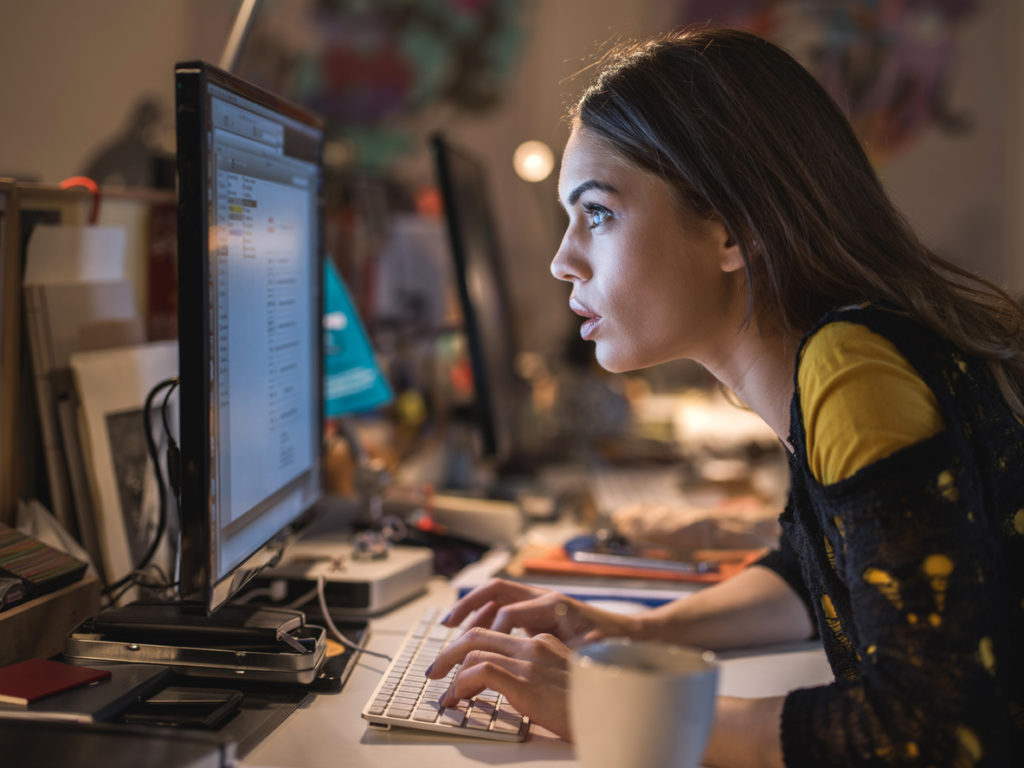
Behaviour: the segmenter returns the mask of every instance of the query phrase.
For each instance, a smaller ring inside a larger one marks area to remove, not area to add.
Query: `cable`
[[[328,628],[339,642],[351,650],[382,658],[390,662],[392,660],[390,655],[370,650],[353,642],[342,634],[335,625],[329,613],[326,601],[325,594],[324,578],[321,573],[317,578],[317,595],[320,607],[323,615],[324,621]]]
[[[148,571],[132,571],[126,579],[122,579],[127,582],[120,586],[120,590],[116,594],[110,595],[118,587],[112,587],[104,593],[107,597],[107,603],[102,607],[106,608],[116,605],[122,596],[135,586],[139,586],[144,590],[152,591],[157,590],[165,593],[177,586],[179,582],[169,582],[160,568],[154,564],[150,564]],[[144,577],[149,575],[151,571],[156,571],[162,579],[158,582],[146,581]],[[166,600],[166,594],[159,599]]]
[[[180,452],[167,418],[169,398],[179,382],[175,378],[175,384],[168,388],[161,405],[161,418],[168,441],[167,460],[168,481],[174,494],[180,516],[181,504]]]
[[[295,610],[301,610],[302,606],[306,605],[308,601],[317,596],[318,589],[315,585],[313,588],[302,594],[297,598],[291,601],[286,607]]]
[[[176,449],[166,418],[166,407],[168,398],[180,381],[176,377],[163,380],[151,389],[146,398],[143,411],[144,430],[148,451],[153,464],[157,482],[159,515],[157,531],[147,551],[138,564],[130,573],[115,582],[107,585],[103,592],[108,595],[126,585],[131,586],[137,581],[137,573],[144,570],[153,558],[165,531],[167,522],[167,513],[164,482],[159,457],[153,436],[150,415],[153,401],[163,389],[169,389],[163,405],[163,423],[171,444]],[[115,603],[128,589],[124,589],[114,599]]]

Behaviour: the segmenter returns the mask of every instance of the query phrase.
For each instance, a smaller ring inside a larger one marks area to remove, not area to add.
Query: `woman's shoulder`
[[[869,373],[876,365],[885,364],[905,373],[906,377],[920,381],[923,375],[914,368],[913,353],[905,349],[908,335],[919,336],[918,342],[933,337],[907,314],[894,309],[873,304],[859,304],[834,310],[825,315],[804,337],[799,347],[797,373],[801,391],[805,391],[808,384],[823,376],[831,377],[838,373],[849,375]]]
[[[890,304],[878,302],[866,302],[834,309],[825,314],[804,335],[798,347],[798,373],[805,360],[849,364],[879,359],[891,361],[910,371],[932,388],[940,384],[943,368],[960,361],[963,357],[950,342],[929,328],[909,312]]]
[[[797,376],[802,418],[811,470],[820,483],[829,484],[850,477],[861,468],[900,449],[937,433],[944,426],[941,411],[932,390],[913,366],[890,339],[863,322],[864,314],[837,313],[826,322],[821,324],[806,338],[801,350]]]
[[[901,339],[908,337],[936,340],[938,337],[917,320],[911,313],[888,303],[876,302],[862,302],[833,309],[821,316],[818,320],[805,334],[801,343],[801,348],[823,330],[838,324],[844,333],[857,334],[856,328],[861,327],[871,330],[877,335],[889,340],[899,347]],[[838,332],[834,326],[831,332]]]

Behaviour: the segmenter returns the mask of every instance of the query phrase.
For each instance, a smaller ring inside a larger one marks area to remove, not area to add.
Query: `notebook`
[[[19,705],[25,705],[51,695],[110,677],[110,671],[73,665],[48,659],[32,659],[0,667],[0,702]]]

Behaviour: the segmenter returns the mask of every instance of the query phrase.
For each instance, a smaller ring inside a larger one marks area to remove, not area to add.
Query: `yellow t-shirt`
[[[891,342],[860,324],[835,321],[822,327],[805,343],[801,356],[798,378],[810,468],[817,480],[827,485],[852,476],[861,468],[902,448],[938,433],[944,426],[935,396]]]

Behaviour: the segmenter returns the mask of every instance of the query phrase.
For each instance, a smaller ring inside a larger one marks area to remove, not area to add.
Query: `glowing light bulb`
[[[540,182],[547,178],[553,170],[554,164],[554,156],[552,150],[544,142],[533,140],[520,144],[513,153],[513,164],[516,174],[528,182]]]

